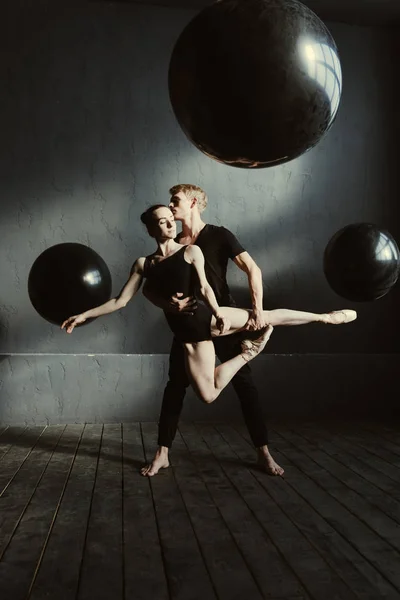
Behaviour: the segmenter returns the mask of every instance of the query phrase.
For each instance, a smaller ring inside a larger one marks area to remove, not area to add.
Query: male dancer
[[[209,202],[206,193],[200,188],[191,184],[179,184],[170,189],[171,199],[169,205],[176,221],[182,221],[182,231],[175,240],[182,244],[195,244],[201,248],[205,258],[205,269],[208,280],[214,291],[220,306],[236,306],[229,289],[226,278],[228,259],[232,259],[239,268],[247,274],[252,301],[252,313],[246,326],[247,330],[257,330],[266,326],[263,317],[263,290],[261,270],[232,233],[225,228],[207,224],[202,220],[201,214]],[[169,380],[165,389],[159,422],[158,449],[151,463],[141,470],[143,476],[154,476],[161,468],[169,467],[168,454],[175,436],[186,390],[190,383],[186,374],[182,344],[173,339],[170,355]],[[257,390],[253,381],[250,366],[246,363],[231,381],[239,398],[244,419],[253,443],[257,451],[259,464],[263,465],[267,472],[272,475],[283,475],[284,471],[273,459],[268,448],[268,436]],[[191,312],[196,310],[196,301],[192,298],[182,298],[178,290],[168,303],[150,291],[145,284],[143,291],[145,297],[158,307],[171,312]],[[228,360],[240,352],[241,333],[213,339],[218,358],[223,362]]]

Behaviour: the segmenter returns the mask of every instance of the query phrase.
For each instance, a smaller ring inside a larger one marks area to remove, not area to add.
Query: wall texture
[[[337,118],[328,135],[313,150],[286,165],[250,172],[216,163],[193,147],[177,125],[169,103],[167,84],[168,59],[177,36],[194,13],[189,10],[91,2],[80,6],[24,6],[21,12],[10,10],[0,24],[2,93],[0,97],[0,394],[0,422],[29,423],[157,419],[165,380],[171,336],[161,312],[139,295],[121,312],[98,320],[68,336],[42,319],[31,306],[27,291],[28,271],[36,258],[44,249],[62,242],[81,242],[96,250],[110,267],[115,295],[122,289],[134,259],[153,251],[153,243],[138,220],[142,209],[155,202],[167,202],[169,187],[179,182],[193,182],[207,189],[211,201],[204,217],[211,223],[223,224],[234,232],[264,271],[265,308],[288,307],[318,311],[344,307],[357,308],[360,318],[352,325],[334,328],[316,325],[275,330],[264,356],[252,363],[267,414],[364,413],[395,409],[394,397],[390,395],[399,354],[399,286],[378,302],[356,305],[340,298],[329,288],[322,271],[322,255],[329,238],[340,228],[352,222],[369,221],[389,230],[400,241],[399,185],[396,142],[400,131],[395,89],[397,69],[394,31],[328,23],[339,47],[344,79],[343,97]],[[231,390],[226,390],[218,406],[205,407],[190,393],[183,415],[203,419],[240,415]],[[245,276],[231,265],[228,276],[239,305],[250,305]]]
[[[115,354],[77,355],[35,355],[3,356],[0,360],[0,424],[44,425],[56,423],[158,421],[162,392],[167,380],[168,356],[164,354],[130,355]],[[258,387],[265,417],[316,418],[323,417],[360,419],[378,414],[380,418],[400,415],[397,398],[390,390],[396,388],[398,357],[394,355],[344,355],[269,355],[262,356],[253,362],[254,379]],[[242,418],[239,403],[228,387],[213,405],[204,405],[190,389],[185,399],[182,419],[207,421],[224,420],[236,421]]]
[[[382,29],[329,24],[341,54],[344,82],[342,101],[336,122],[324,140],[309,153],[285,165],[256,171],[240,170],[213,162],[190,144],[175,121],[168,99],[167,74],[170,51],[183,26],[193,16],[193,11],[125,4],[90,3],[86,6],[23,11],[23,18],[11,14],[3,25],[2,79],[6,84],[1,96],[0,261],[0,353],[61,353],[168,353],[171,336],[160,311],[147,303],[140,293],[123,312],[102,318],[68,336],[42,319],[32,308],[27,292],[27,278],[33,261],[46,247],[71,240],[91,246],[105,259],[113,275],[113,290],[116,295],[125,281],[134,258],[152,252],[153,246],[139,221],[139,214],[150,203],[168,201],[168,187],[178,182],[194,182],[204,187],[211,197],[205,219],[232,229],[264,270],[265,307],[288,307],[321,311],[353,305],[332,293],[322,273],[322,252],[331,235],[347,223],[368,220],[388,229],[400,240],[398,199],[399,185],[395,166],[394,97],[393,89],[395,58],[391,53],[392,34]],[[357,306],[360,316],[358,323],[334,330],[318,326],[276,330],[268,348],[272,353],[338,353],[399,352],[399,338],[389,335],[399,323],[397,307],[400,293],[398,286],[391,294],[375,303]],[[250,305],[244,275],[231,267],[229,277],[237,299],[243,305]]]

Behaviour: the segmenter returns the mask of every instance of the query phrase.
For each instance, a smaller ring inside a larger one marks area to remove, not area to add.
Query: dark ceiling
[[[304,0],[302,1],[319,15],[323,20],[338,21],[354,24],[367,25],[400,25],[400,0]],[[111,3],[116,4],[120,2],[175,7],[191,9],[200,9],[213,3],[211,0],[107,0]]]

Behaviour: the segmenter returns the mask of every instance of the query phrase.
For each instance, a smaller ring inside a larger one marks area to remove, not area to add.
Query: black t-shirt
[[[206,276],[216,296],[217,301],[220,306],[237,306],[231,294],[226,280],[228,260],[234,258],[245,250],[234,235],[225,227],[206,224],[199,234],[194,244],[200,247],[205,257],[205,268]],[[175,239],[179,243],[180,235]]]

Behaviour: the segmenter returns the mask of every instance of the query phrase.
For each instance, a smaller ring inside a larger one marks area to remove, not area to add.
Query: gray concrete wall
[[[153,251],[153,245],[139,221],[139,213],[151,203],[167,201],[169,187],[177,182],[195,182],[209,191],[210,203],[205,219],[232,229],[264,270],[265,306],[321,310],[351,305],[331,292],[322,272],[322,253],[331,234],[352,221],[367,220],[386,227],[400,239],[398,176],[393,164],[395,148],[393,78],[390,36],[385,30],[330,24],[341,54],[344,81],[343,96],[336,123],[323,141],[305,155],[285,165],[254,171],[235,169],[209,159],[190,144],[175,121],[168,99],[167,74],[170,51],[184,24],[194,15],[192,11],[124,4],[90,3],[77,7],[22,13],[25,20],[13,21],[3,36],[8,51],[2,54],[3,91],[0,100],[2,171],[0,181],[0,352],[117,353],[167,353],[171,336],[160,312],[138,295],[123,312],[102,318],[68,337],[43,319],[32,309],[27,292],[27,279],[32,262],[45,248],[61,242],[76,241],[94,248],[110,266],[115,294],[119,292],[136,257]],[[349,330],[332,334],[324,328],[298,328],[275,333],[269,350],[276,353],[399,352],[399,338],[386,335],[398,321],[399,288],[379,302],[360,306],[360,321]],[[233,267],[228,274],[237,299],[243,305],[250,304],[244,275]]]
[[[162,314],[139,294],[122,312],[99,319],[69,336],[42,319],[31,306],[26,288],[30,266],[45,248],[63,242],[81,242],[96,250],[111,268],[114,294],[118,294],[136,257],[152,252],[154,246],[139,221],[139,213],[151,203],[168,201],[168,187],[179,182],[193,182],[207,189],[211,201],[204,217],[211,223],[223,224],[234,232],[264,271],[265,308],[286,307],[323,311],[345,306],[358,308],[360,320],[348,327],[330,328],[316,326],[276,329],[267,349],[268,354],[254,363],[260,387],[273,385],[273,410],[296,411],[298,406],[311,408],[309,390],[339,401],[345,386],[361,398],[376,377],[382,390],[393,377],[393,363],[399,350],[399,286],[378,302],[358,305],[340,299],[329,287],[322,273],[322,253],[331,235],[348,223],[368,220],[388,229],[400,240],[396,104],[397,55],[393,50],[396,31],[328,23],[339,47],[344,79],[343,96],[337,119],[326,138],[311,151],[286,165],[253,171],[237,169],[210,160],[190,144],[175,121],[168,97],[167,76],[169,57],[176,38],[194,13],[188,10],[113,3],[88,3],[43,7],[40,3],[3,15],[0,29],[3,50],[0,59],[3,88],[0,98],[0,288],[1,420],[23,422],[116,420],[127,417],[155,418],[166,376],[166,364],[171,338]],[[250,305],[245,275],[230,266],[229,281],[240,305]],[[324,366],[315,385],[315,367],[322,359]],[[125,391],[118,393],[116,373],[120,373]],[[208,408],[191,401],[187,404],[202,412]],[[366,380],[354,379],[353,366]],[[291,353],[304,357],[274,357]],[[230,414],[231,404],[221,403]],[[93,353],[93,358],[74,358]],[[283,385],[286,399],[281,405]]]
[[[165,354],[127,355],[120,354],[76,355],[5,355],[0,363],[0,424],[50,424],[54,423],[158,421],[162,393],[167,380],[168,358]],[[262,356],[253,362],[253,371],[266,418],[317,417],[324,416],[358,418],[374,415],[400,415],[397,397],[391,390],[396,389],[398,362],[397,355],[347,355],[343,354],[331,355],[269,355]],[[212,405],[204,405],[189,388],[184,404],[182,419],[212,421],[222,419],[237,420],[242,418],[238,401],[230,385]]]

